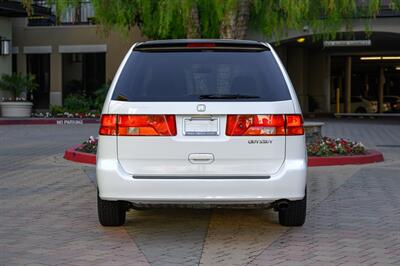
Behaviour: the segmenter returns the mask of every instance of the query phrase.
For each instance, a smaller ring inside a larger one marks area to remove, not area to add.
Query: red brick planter
[[[308,167],[325,166],[341,165],[358,164],[366,164],[384,161],[384,157],[380,152],[372,150],[368,150],[366,154],[362,155],[344,156],[318,157],[312,156],[308,157]],[[76,162],[92,164],[96,164],[96,155],[94,154],[87,153],[76,151],[76,148],[81,145],[77,145],[65,151],[64,156],[65,159]]]
[[[87,153],[78,151],[75,150],[82,145],[77,145],[75,146],[70,148],[65,151],[64,156],[65,159],[68,160],[81,163],[94,164],[96,164],[96,154]]]
[[[366,164],[384,161],[384,159],[383,154],[378,151],[372,150],[367,150],[367,153],[363,155],[341,156],[322,157],[318,157],[310,156],[308,159],[308,167],[323,166],[343,165],[354,164]]]

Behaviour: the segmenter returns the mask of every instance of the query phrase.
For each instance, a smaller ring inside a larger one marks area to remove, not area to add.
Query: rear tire
[[[111,201],[103,200],[99,197],[99,193],[97,195],[98,217],[100,224],[104,226],[120,226],[124,224],[125,222],[127,208],[127,204],[125,202],[119,201]]]
[[[307,193],[306,193],[303,199],[295,201],[291,201],[289,205],[286,209],[282,210],[279,210],[279,223],[284,226],[301,226],[305,223],[306,215],[306,209]]]

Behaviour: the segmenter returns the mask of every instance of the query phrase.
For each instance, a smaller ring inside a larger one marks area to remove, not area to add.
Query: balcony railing
[[[94,10],[91,1],[81,1],[77,7],[69,7],[65,10],[64,11],[60,17],[60,20],[59,20],[61,24],[89,24],[94,16]]]
[[[61,13],[59,17],[56,17],[56,9],[55,5],[48,6],[46,1],[34,1],[35,5],[49,7],[51,10],[53,15],[49,17],[30,17],[28,22],[28,26],[40,26],[63,25],[69,25],[94,24],[94,9],[92,4],[90,0],[81,0],[78,5],[74,6],[69,6]]]

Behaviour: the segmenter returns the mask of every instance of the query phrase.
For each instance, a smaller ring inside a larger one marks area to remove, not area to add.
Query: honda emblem
[[[202,104],[198,104],[200,105],[197,105],[197,111],[200,112],[205,112],[206,110],[206,105]]]

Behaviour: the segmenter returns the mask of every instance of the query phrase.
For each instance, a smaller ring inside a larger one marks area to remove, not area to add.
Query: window
[[[199,101],[202,95],[223,95],[228,94],[252,96],[247,99],[225,99],[223,100],[258,101],[281,101],[290,99],[290,94],[283,76],[271,52],[267,51],[242,52],[222,51],[203,51],[151,52],[134,51],[128,60],[120,76],[113,94],[113,99],[122,99],[130,101]]]

